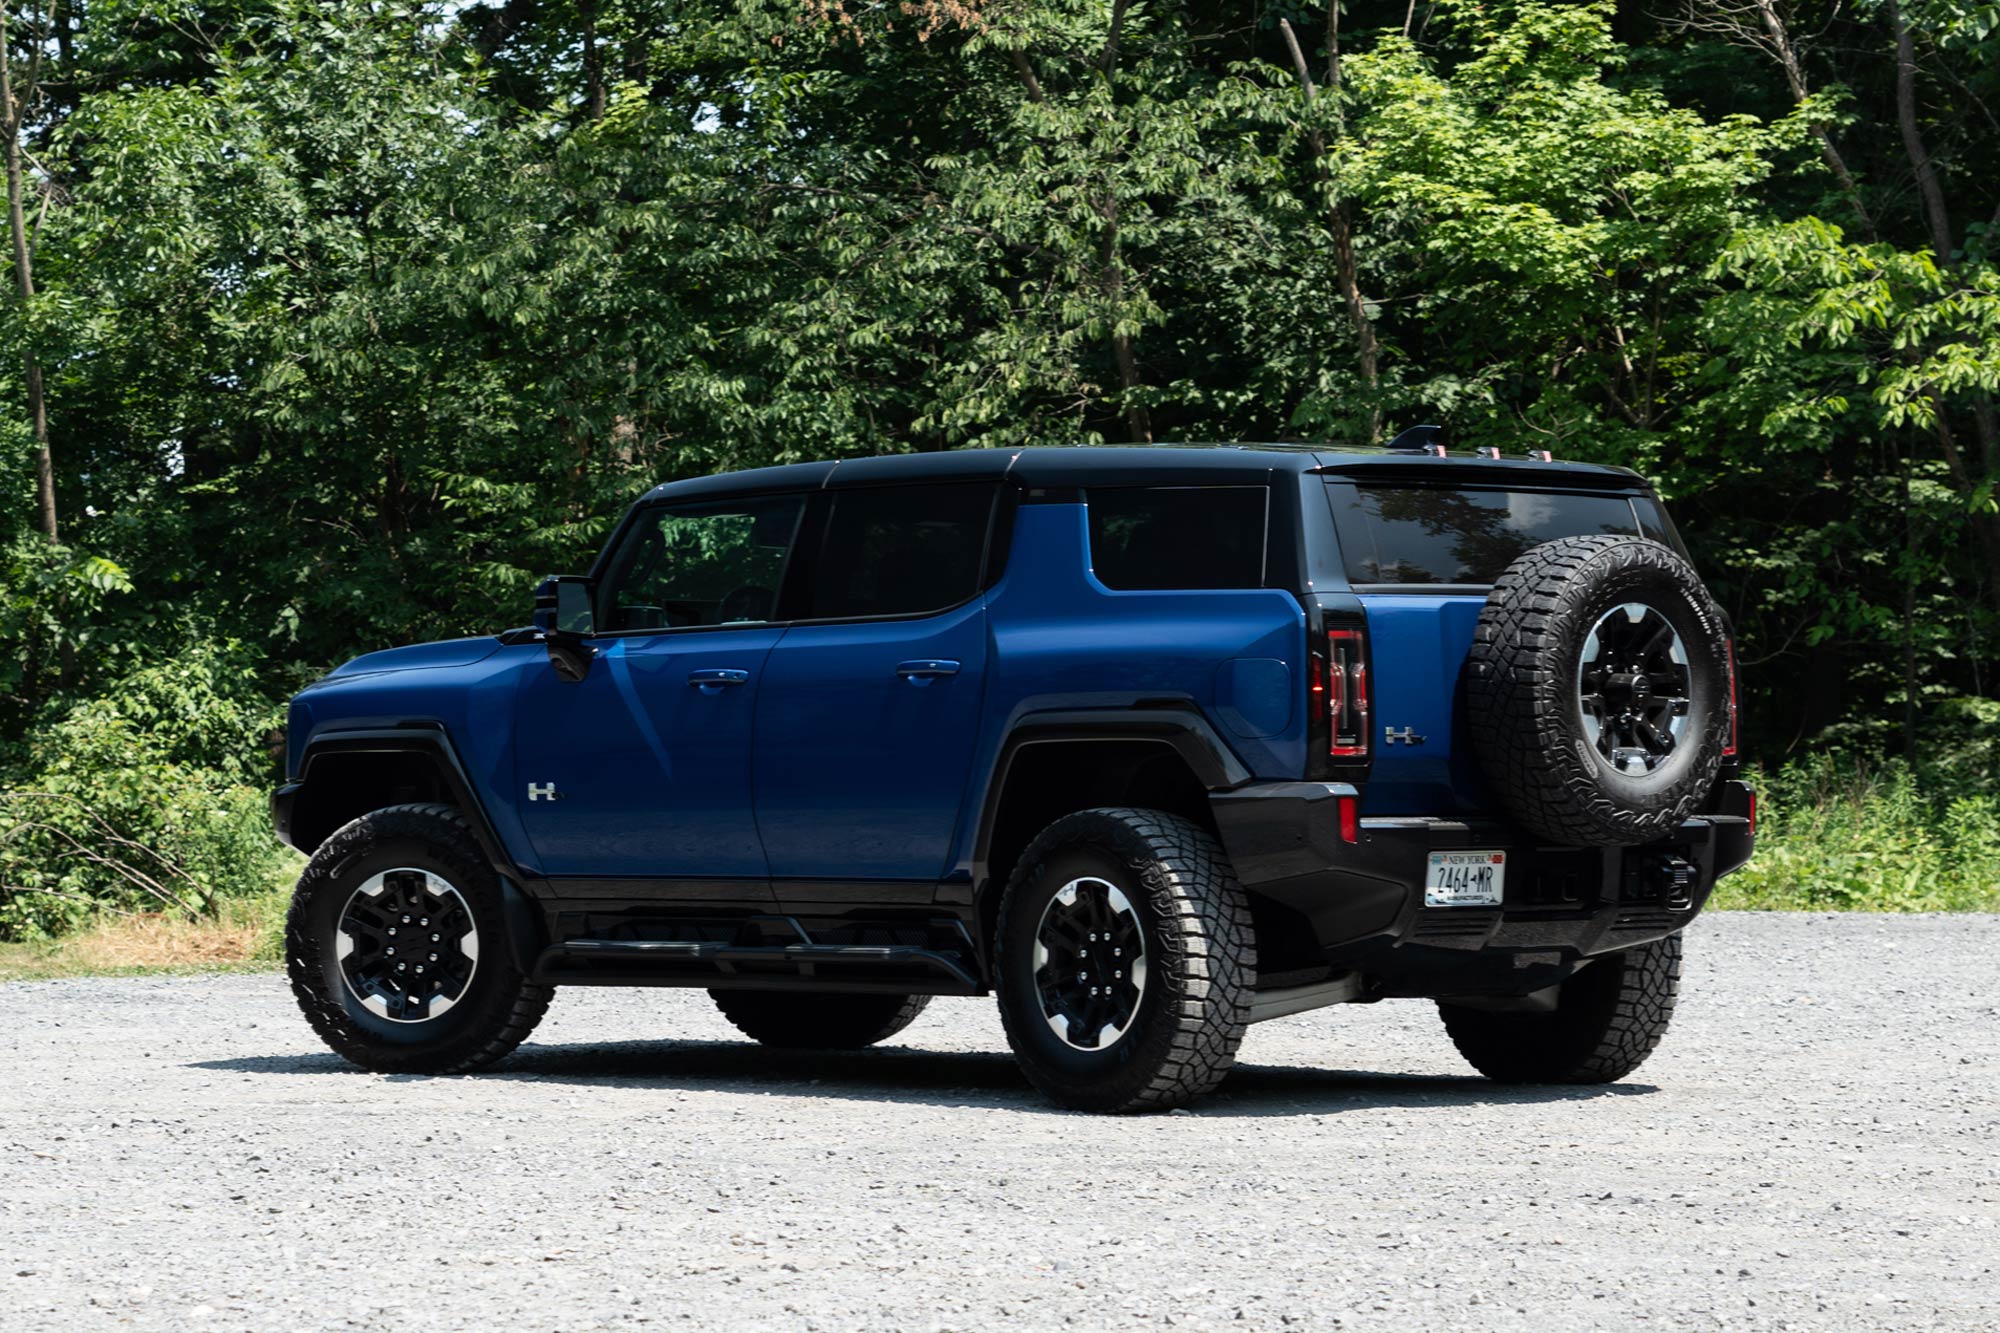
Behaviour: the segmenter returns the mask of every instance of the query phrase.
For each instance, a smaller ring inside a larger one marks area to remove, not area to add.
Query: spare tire
[[[1689,564],[1664,544],[1636,537],[1605,535],[1567,538],[1539,545],[1515,559],[1495,585],[1481,614],[1467,666],[1467,710],[1473,745],[1492,789],[1519,823],[1541,839],[1564,845],[1633,845],[1664,837],[1697,810],[1716,780],[1730,732],[1729,651],[1723,616]]]

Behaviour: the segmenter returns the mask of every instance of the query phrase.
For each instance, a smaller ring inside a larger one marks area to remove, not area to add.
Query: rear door
[[[756,815],[779,897],[928,900],[950,856],[978,727],[988,658],[984,587],[1001,486],[983,482],[861,487],[830,490],[815,497],[813,549],[801,576],[803,622],[788,626],[765,667],[755,738]]]
[[[1616,492],[1480,485],[1380,484],[1342,479],[1328,484],[1347,576],[1365,608],[1373,670],[1373,762],[1362,802],[1370,815],[1438,815],[1483,813],[1494,807],[1464,728],[1463,670],[1490,587],[1513,560],[1535,545],[1565,537],[1606,533],[1642,535],[1675,544],[1663,512],[1653,497]]]

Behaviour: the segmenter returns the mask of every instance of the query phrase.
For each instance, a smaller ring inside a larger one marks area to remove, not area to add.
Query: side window
[[[1268,488],[1259,486],[1170,487],[1091,489],[1086,493],[1092,570],[1104,586],[1122,590],[1259,588],[1264,585]]]
[[[946,484],[833,491],[819,560],[810,573],[809,618],[837,619],[937,612],[965,601],[978,591],[997,488],[984,484]]]
[[[804,504],[802,496],[783,496],[657,508],[644,513],[626,534],[611,563],[600,594],[605,628],[611,632],[766,622],[773,618],[787,558]]]

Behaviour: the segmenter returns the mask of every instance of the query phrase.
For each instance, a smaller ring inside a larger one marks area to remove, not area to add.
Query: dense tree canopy
[[[253,716],[327,665],[367,647],[519,623],[534,575],[582,565],[624,503],[649,483],[733,466],[884,451],[1132,439],[1365,441],[1434,420],[1457,442],[1627,464],[1657,479],[1741,632],[1756,749],[1772,759],[1832,737],[1911,748],[1948,699],[1998,695],[1989,647],[2000,628],[2000,6],[1957,0],[1688,0],[1651,4],[1356,0],[1344,8],[1095,0],[489,0],[488,4],[288,0],[7,0],[16,276],[0,317],[0,442],[13,483],[0,510],[0,746],[13,788],[44,786],[71,729],[124,720],[159,763],[263,777]],[[130,703],[180,688],[228,705],[239,731],[192,746],[161,736]]]

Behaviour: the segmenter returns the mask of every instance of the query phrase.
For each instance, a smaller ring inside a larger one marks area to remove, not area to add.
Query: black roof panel
[[[1485,459],[1467,455],[1436,457],[1372,448],[1328,446],[1236,444],[1048,446],[1008,449],[969,449],[876,456],[762,468],[667,483],[652,489],[644,499],[691,498],[774,490],[798,490],[939,480],[1011,479],[1028,486],[1147,485],[1257,483],[1276,473],[1318,473],[1442,482],[1458,480],[1519,485],[1538,482],[1599,487],[1645,486],[1642,478],[1628,469],[1576,462],[1540,462],[1525,458]]]

